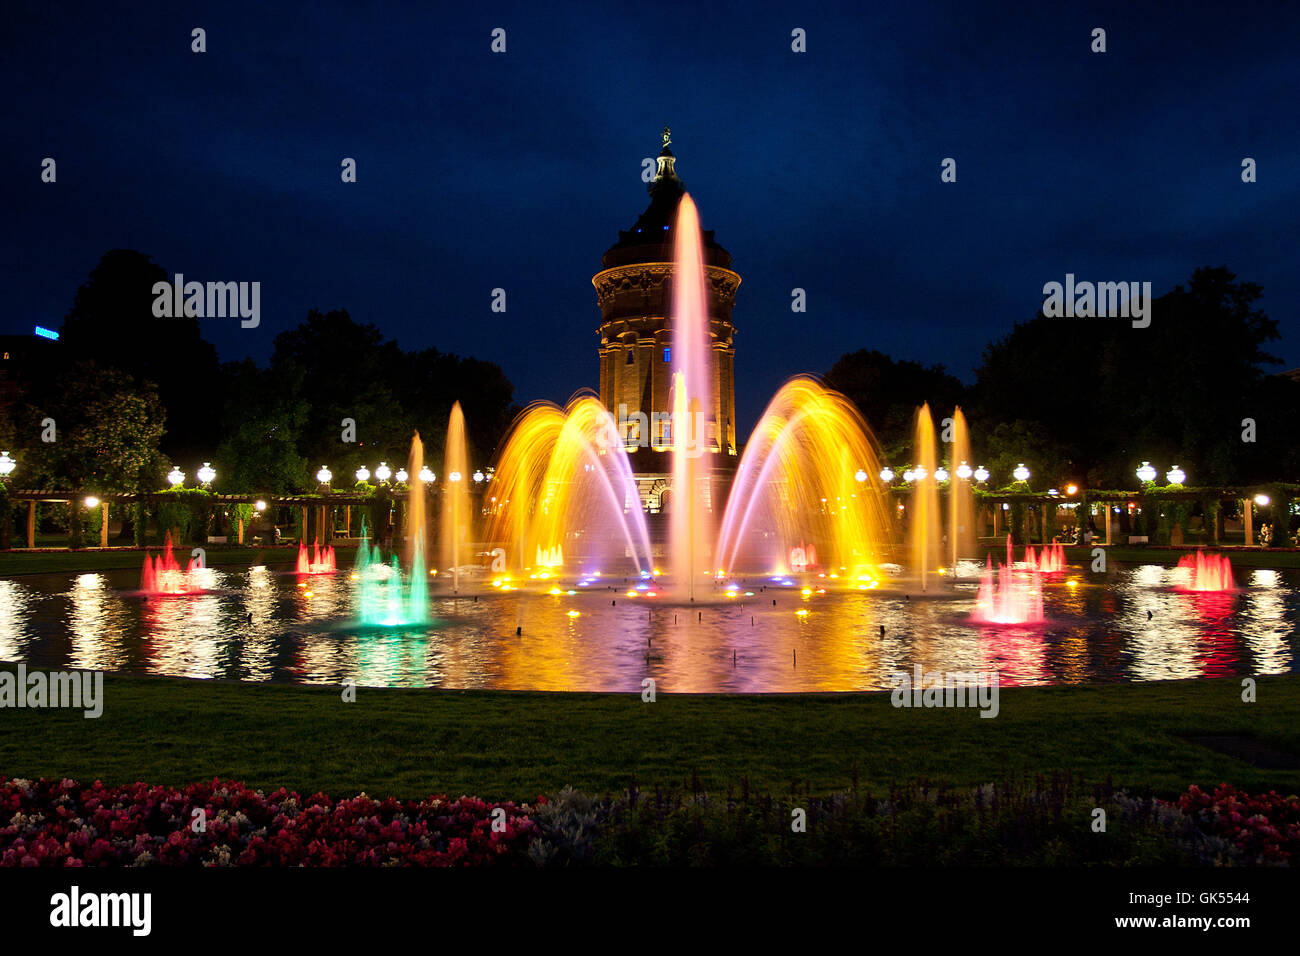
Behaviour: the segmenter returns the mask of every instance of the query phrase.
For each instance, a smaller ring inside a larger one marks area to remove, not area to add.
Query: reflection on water
[[[1295,623],[1300,614],[1300,574],[1262,569],[1240,575],[1236,592],[1177,592],[1175,569],[1148,564],[1095,575],[1074,567],[1045,585],[1046,623],[1022,626],[972,625],[975,584],[958,580],[955,599],[911,600],[885,590],[801,594],[800,589],[746,582],[736,600],[683,607],[624,597],[623,588],[552,595],[492,591],[430,598],[431,625],[408,629],[362,628],[351,620],[355,583],[348,574],[302,578],[261,568],[210,571],[206,594],[141,598],[132,572],[32,576],[0,581],[0,658],[36,664],[208,678],[338,684],[349,677],[361,685],[562,690],[639,691],[642,678],[653,677],[664,692],[775,692],[885,689],[895,670],[998,671],[1007,685],[1162,679],[1286,672],[1296,669]]]

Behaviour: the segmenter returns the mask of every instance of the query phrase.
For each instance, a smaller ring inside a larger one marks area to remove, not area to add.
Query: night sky
[[[947,368],[969,381],[985,344],[1036,312],[1047,280],[1149,280],[1158,296],[1202,265],[1225,265],[1264,288],[1262,306],[1283,328],[1274,352],[1300,366],[1300,134],[1300,18],[1294,4],[1055,4],[905,3],[863,13],[860,3],[492,5],[317,3],[291,14],[226,2],[206,4],[6,4],[0,46],[8,102],[3,127],[2,332],[60,326],[78,286],[108,248],[135,248],[188,279],[261,281],[262,326],[245,331],[236,319],[203,320],[223,359],[268,359],[276,333],[300,324],[309,308],[344,308],[412,349],[431,346],[498,362],[516,386],[516,399],[560,399],[597,381],[598,311],[590,281],[602,253],[648,204],[640,163],[658,152],[661,127],[671,125],[678,172],[744,280],[735,305],[739,422],[746,431],[777,384],[796,371],[825,371],[842,353],[864,347]],[[343,156],[358,160],[358,183],[339,181]],[[1090,30],[1106,28],[1108,53],[1090,53]],[[958,183],[940,183],[942,158],[957,159]],[[793,287],[807,289],[808,314],[791,314]],[[1241,183],[1241,159],[1258,160],[1258,183]],[[43,157],[57,159],[57,184],[39,181]],[[507,289],[508,313],[490,312],[492,288]],[[190,30],[207,29],[207,53],[191,53]],[[507,53],[490,52],[492,28],[507,29]],[[790,52],[793,28],[806,29],[808,53]]]

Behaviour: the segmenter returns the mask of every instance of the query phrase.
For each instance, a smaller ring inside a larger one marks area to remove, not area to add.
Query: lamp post
[[[409,477],[408,472],[403,468],[399,468],[394,477],[397,483],[404,484],[408,481]]]
[[[934,477],[937,483],[947,482],[949,476],[948,471],[942,467],[940,467],[935,470]]]
[[[364,464],[355,471],[355,476],[358,483],[363,483],[367,482],[371,474],[368,468]]]
[[[375,476],[381,485],[386,484],[391,475],[391,469],[382,460],[375,471]]]
[[[1136,475],[1141,483],[1146,484],[1154,481],[1157,475],[1156,469],[1147,461],[1143,461],[1141,466],[1136,471]]]
[[[167,474],[166,478],[172,488],[178,488],[183,485],[185,479],[185,475],[178,467],[174,465],[170,472]]]
[[[0,515],[0,550],[9,550],[11,545],[10,510],[6,493],[5,500],[4,513]],[[7,493],[7,480],[16,467],[16,461],[10,457],[8,451],[2,451],[0,455],[0,486],[4,486]],[[29,504],[29,509],[34,509],[35,504]]]
[[[328,490],[332,477],[332,473],[327,466],[323,465],[316,474],[316,478],[319,484],[323,486]]]
[[[889,484],[894,480],[895,474],[889,466],[885,466],[881,471],[879,476],[882,482],[886,484]],[[858,472],[864,476],[861,480],[865,480],[865,472]]]
[[[6,481],[15,468],[17,463],[14,459],[10,457],[8,451],[0,452],[0,482]]]
[[[982,465],[977,467],[973,473],[973,476],[977,482],[983,484],[990,478],[990,472]]]
[[[1027,482],[1031,475],[1030,471],[1023,463],[1019,463],[1013,471],[1013,478],[1019,482]]]
[[[1186,478],[1186,474],[1178,465],[1174,465],[1172,469],[1165,476],[1169,485],[1183,485]]]
[[[436,474],[429,469],[427,465],[422,467],[418,475],[419,480],[427,485],[436,481]]]
[[[196,473],[203,488],[207,489],[215,479],[216,473],[209,462],[204,462],[203,466]]]
[[[965,460],[962,460],[956,470],[956,473],[959,478],[963,480],[969,480],[974,473],[972,469]]]

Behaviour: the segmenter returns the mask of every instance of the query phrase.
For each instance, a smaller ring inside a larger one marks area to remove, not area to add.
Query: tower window
[[[626,364],[633,364],[635,359],[633,350],[628,349],[626,353]]]
[[[667,363],[671,362],[671,347],[665,347],[663,350],[663,362]]]

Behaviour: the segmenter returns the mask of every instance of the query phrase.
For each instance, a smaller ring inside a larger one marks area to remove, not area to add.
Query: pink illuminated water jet
[[[148,594],[165,595],[180,595],[200,592],[205,590],[194,574],[203,567],[197,558],[192,559],[183,571],[174,557],[170,533],[166,533],[163,553],[153,557],[145,555],[141,581],[141,591]]]
[[[1177,568],[1187,570],[1187,583],[1178,585],[1177,590],[1195,592],[1218,592],[1235,590],[1235,585],[1230,562],[1226,556],[1219,554],[1206,554],[1200,550],[1193,555],[1186,555],[1178,560]]]
[[[314,542],[309,556],[305,543],[300,542],[295,573],[302,574],[327,574],[336,572],[336,563],[334,550],[331,545],[320,546],[318,542]]]
[[[1041,585],[1038,575],[1033,571],[1019,571],[1013,567],[1011,537],[1007,538],[1008,562],[1004,565],[1000,565],[995,574],[991,554],[987,560],[987,566],[982,575],[972,620],[982,623],[1005,624],[1041,623],[1045,620]]]
[[[1039,573],[1054,573],[1063,572],[1066,568],[1066,559],[1063,545],[1059,543],[1044,546],[1040,554],[1036,554],[1032,546],[1026,549],[1025,563],[1031,571]]]

